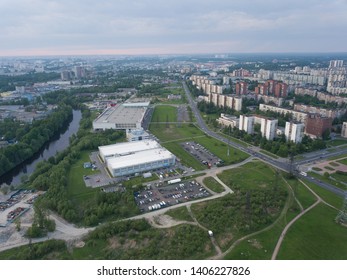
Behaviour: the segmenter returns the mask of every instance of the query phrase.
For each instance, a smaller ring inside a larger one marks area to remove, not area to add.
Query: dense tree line
[[[60,74],[58,73],[53,72],[49,73],[33,73],[35,72],[27,74],[18,76],[0,75],[0,92],[3,91],[11,91],[15,90],[15,86],[22,86],[31,85],[38,82],[45,82],[56,79],[60,78]]]
[[[0,149],[0,175],[4,174],[12,169],[30,158],[41,149],[44,144],[48,142],[51,138],[61,131],[72,118],[72,108],[69,106],[61,105],[50,115],[44,120],[39,120],[34,122],[31,129],[21,137],[20,142],[8,146],[4,148]],[[26,131],[21,131],[19,132],[23,133]]]
[[[0,137],[3,137],[3,140],[9,141],[10,140],[14,140],[21,141],[22,137],[30,130],[30,124],[24,123],[26,124],[24,124],[19,121],[8,118],[0,122]]]
[[[132,190],[128,190],[122,193],[107,194],[107,196],[102,193],[98,194],[93,198],[93,202],[87,207],[76,205],[69,196],[67,191],[68,183],[67,175],[70,171],[71,167],[80,157],[81,151],[97,150],[99,146],[113,143],[117,140],[124,137],[124,132],[111,130],[100,133],[95,133],[91,132],[92,117],[89,110],[83,107],[82,110],[82,118],[79,131],[70,138],[70,145],[67,149],[46,161],[39,163],[34,173],[30,177],[29,182],[32,187],[39,190],[45,190],[47,191],[42,200],[43,205],[49,209],[56,212],[65,219],[71,222],[81,222],[86,225],[95,225],[112,215],[118,217],[125,217],[131,214],[137,213],[138,209],[129,207],[128,203],[135,206]],[[126,206],[119,206],[123,202],[127,204]]]

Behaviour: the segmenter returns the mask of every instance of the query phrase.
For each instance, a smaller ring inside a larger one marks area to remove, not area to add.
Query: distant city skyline
[[[254,0],[237,1],[229,0],[214,1],[208,0],[165,1],[155,0],[119,0],[115,1],[67,0],[52,1],[42,0],[1,0],[0,5],[1,16],[0,21],[1,30],[0,37],[0,56],[87,55],[130,55],[175,54],[234,53],[247,53],[318,52],[347,52],[347,38],[347,0],[333,0],[328,2],[321,0],[298,1]]]

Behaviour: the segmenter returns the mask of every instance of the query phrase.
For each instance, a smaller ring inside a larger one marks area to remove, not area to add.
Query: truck
[[[172,184],[181,182],[181,179],[179,178],[175,179],[173,179],[168,181],[168,184]]]

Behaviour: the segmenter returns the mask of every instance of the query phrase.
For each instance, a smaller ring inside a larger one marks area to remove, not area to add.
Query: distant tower
[[[336,222],[342,224],[347,224],[347,192],[345,192],[345,196],[342,208],[339,212],[336,218],[335,219]]]

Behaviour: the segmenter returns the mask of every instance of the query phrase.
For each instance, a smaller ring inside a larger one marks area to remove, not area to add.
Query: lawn
[[[207,188],[208,187],[211,190],[217,193],[220,193],[224,191],[225,190],[223,186],[212,177],[206,177],[208,178],[204,178],[203,182]]]
[[[292,188],[296,197],[299,201],[303,207],[305,209],[306,209],[316,202],[316,198],[301,182],[296,179],[292,179],[288,180],[287,178],[288,185],[289,184]]]
[[[327,146],[331,146],[333,147],[347,144],[347,140],[343,139],[334,139],[336,140],[332,140],[327,142]]]
[[[156,106],[152,116],[152,118],[151,122],[177,122],[177,108],[173,106],[165,105],[159,105],[157,106]]]
[[[227,165],[240,162],[248,158],[250,156],[249,155],[239,150],[232,147],[230,147],[229,157],[227,154],[228,149],[228,145],[216,139],[209,136],[205,136],[207,137],[203,137],[194,139],[194,141],[200,144],[225,162],[225,165]]]
[[[181,221],[188,221],[193,222],[193,219],[189,213],[186,207],[184,206],[182,207],[181,207],[167,211],[165,214],[170,216],[175,219]]]
[[[331,192],[306,180],[303,180],[303,182],[309,186],[312,190],[324,200],[328,203],[334,206],[339,209],[342,207],[343,199],[342,197],[338,196]]]
[[[172,141],[181,139],[185,139],[195,137],[204,136],[205,134],[193,124],[171,124],[167,125],[165,124],[161,124],[151,123],[149,127],[149,129],[153,135],[154,134],[161,142]]]
[[[317,179],[332,185],[343,190],[346,190],[346,186],[337,181],[331,179],[331,178],[323,176],[319,174],[313,172],[309,172],[308,174],[313,177]]]
[[[182,147],[179,143],[175,142],[170,142],[172,143],[166,143],[162,145],[164,147],[177,156],[182,164],[193,168],[196,170],[203,170],[208,168],[204,165],[194,157],[185,150]]]
[[[347,260],[347,228],[337,224],[334,220],[337,214],[337,211],[323,204],[320,204],[313,209],[296,222],[293,225],[289,230],[284,240],[278,255],[278,259],[301,260],[334,260],[336,259]]]
[[[90,203],[89,199],[93,198],[95,197],[95,193],[99,191],[99,188],[90,188],[86,187],[83,179],[83,175],[87,175],[96,174],[100,172],[99,170],[94,171],[91,169],[87,169],[83,167],[83,162],[90,162],[89,153],[90,152],[86,151],[81,153],[81,156],[79,160],[71,166],[71,168],[68,174],[68,185],[67,190],[69,198],[74,201],[78,203],[86,203],[84,202]]]

